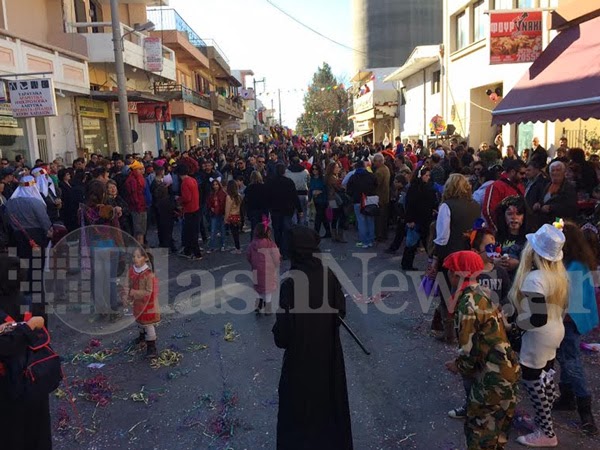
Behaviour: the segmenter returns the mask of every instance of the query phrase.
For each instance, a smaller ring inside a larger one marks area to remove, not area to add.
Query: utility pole
[[[278,89],[278,93],[279,109],[279,125],[282,126],[283,126],[282,121],[281,101],[281,89]]]
[[[259,137],[258,128],[258,102],[256,86],[257,83],[263,83],[263,89],[265,85],[265,79],[264,77],[260,80],[256,80],[256,78],[253,78],[254,96],[255,112],[254,110],[255,124],[254,128],[255,136],[255,143],[258,143],[258,135]]]
[[[123,44],[122,39],[119,6],[118,0],[110,0],[112,29],[114,49],[115,61],[115,68],[117,80],[119,111],[119,135],[122,148],[121,149],[124,154],[128,154],[132,153],[132,137],[129,120],[126,78],[123,51]]]

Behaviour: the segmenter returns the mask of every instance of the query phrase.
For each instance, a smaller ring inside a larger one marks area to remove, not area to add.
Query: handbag
[[[367,196],[363,193],[362,198],[360,213],[366,216],[376,217],[375,216],[380,216],[379,198],[377,195],[371,196]]]
[[[333,214],[333,208],[329,207],[325,209],[325,217],[328,223],[333,221],[334,212]]]
[[[13,357],[5,361],[6,369],[10,388],[10,395],[13,400],[22,399],[37,398],[41,396],[48,395],[58,388],[63,378],[60,356],[50,347],[50,335],[45,327],[31,332],[33,336],[30,340],[31,344],[27,348],[25,354]]]
[[[406,238],[405,244],[407,248],[413,247],[417,245],[420,239],[420,235],[416,227],[410,228],[407,224],[406,229],[406,235],[405,240]]]

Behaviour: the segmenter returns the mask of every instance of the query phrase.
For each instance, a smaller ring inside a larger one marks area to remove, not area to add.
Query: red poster
[[[490,64],[520,63],[529,62],[533,62],[542,53],[542,11],[518,11],[514,12],[490,12]]]
[[[137,103],[137,109],[138,119],[139,123],[146,123],[169,122],[171,121],[171,109],[169,103],[156,102],[154,103]]]

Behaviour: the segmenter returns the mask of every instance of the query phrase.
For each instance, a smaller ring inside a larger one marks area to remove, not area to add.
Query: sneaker
[[[221,247],[220,251],[223,252],[227,251],[226,250],[226,247],[222,246],[224,247]]]
[[[190,259],[193,261],[198,261],[203,259],[203,256],[201,255],[195,255],[190,257]]]
[[[556,435],[551,438],[546,435],[542,430],[538,430],[534,432],[527,435],[521,436],[517,439],[517,442],[522,445],[535,448],[551,447],[555,447],[559,444]]]
[[[367,248],[366,245],[361,242],[357,242],[356,245],[356,247],[361,248]]]
[[[235,250],[231,251],[231,254],[237,255],[242,254],[242,253],[241,249],[233,249]]]
[[[465,419],[467,416],[467,412],[466,408],[464,406],[457,408],[448,411],[448,416],[455,419]]]

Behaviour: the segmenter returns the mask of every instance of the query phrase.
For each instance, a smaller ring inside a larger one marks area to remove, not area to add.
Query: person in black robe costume
[[[345,298],[339,281],[332,271],[323,267],[321,260],[313,256],[319,249],[320,237],[315,231],[306,227],[295,226],[289,232],[291,271],[296,273],[282,282],[280,293],[280,307],[273,330],[276,346],[285,350],[279,388],[279,405],[277,431],[277,450],[349,450],[353,448],[349,405],[343,353],[339,333],[340,318],[345,316]]]
[[[11,393],[13,387],[9,381],[8,374],[12,367],[11,360],[26,352],[27,347],[36,336],[32,334],[30,327],[26,324],[18,324],[15,329],[9,332],[0,333],[0,449],[13,450],[52,450],[51,424],[48,395],[14,399]],[[19,291],[21,281],[25,279],[21,269],[19,259],[0,255],[0,317],[0,324],[5,324],[8,316],[18,322],[23,320],[20,307],[25,303]]]

